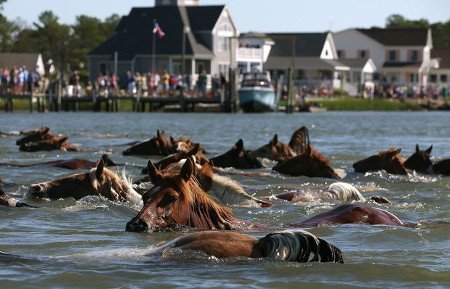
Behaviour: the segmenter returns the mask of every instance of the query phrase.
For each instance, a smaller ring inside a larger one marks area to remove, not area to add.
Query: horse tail
[[[291,137],[291,139],[288,145],[296,154],[302,154],[306,149],[309,144],[310,144],[309,135],[308,129],[304,126],[302,126],[302,127],[296,130]]]
[[[126,176],[125,166],[121,172],[121,176],[123,188],[126,194],[126,199],[132,203],[137,204],[139,204],[142,200],[142,196],[135,190],[134,189],[132,183],[132,179]]]
[[[259,240],[259,245],[263,253],[263,257],[272,258],[278,260],[302,262],[326,262],[343,263],[343,257],[340,249],[330,244],[326,241],[306,231],[300,230],[285,230],[287,231],[275,232],[267,235]]]

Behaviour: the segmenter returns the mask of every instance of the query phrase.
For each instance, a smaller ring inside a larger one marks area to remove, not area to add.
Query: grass
[[[402,101],[387,99],[373,99],[351,98],[315,98],[313,99],[308,99],[308,102],[314,102],[318,103],[329,111],[412,111],[424,110],[418,103],[407,101]]]

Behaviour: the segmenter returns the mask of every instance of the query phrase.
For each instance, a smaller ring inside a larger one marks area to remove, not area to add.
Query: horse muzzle
[[[149,227],[147,223],[141,219],[136,217],[127,223],[126,227],[126,231],[133,232],[143,232],[148,231]]]

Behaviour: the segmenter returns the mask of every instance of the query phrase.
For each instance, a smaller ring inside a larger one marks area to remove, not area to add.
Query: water
[[[24,194],[31,183],[48,180],[72,173],[62,169],[37,167],[31,168],[0,167],[0,178],[17,185],[6,186],[6,192],[21,200],[41,207],[37,209],[0,207],[0,250],[13,255],[0,256],[0,288],[7,288],[294,288],[302,286],[315,288],[450,288],[450,226],[444,224],[414,228],[360,225],[356,224],[308,229],[313,233],[333,243],[343,251],[346,264],[303,264],[241,258],[222,260],[197,254],[180,253],[171,255],[151,254],[157,245],[174,238],[184,232],[146,233],[140,234],[125,232],[125,224],[135,215],[139,208],[126,204],[116,204],[101,198],[90,197],[77,201],[70,199],[51,201],[36,200]],[[15,143],[16,137],[0,138],[0,162],[31,163],[36,161],[78,157],[96,160],[105,152],[112,153],[111,158],[118,163],[127,163],[127,173],[138,179],[141,167],[146,165],[147,159],[140,157],[125,157],[120,154],[127,142],[144,139],[154,135],[157,129],[163,129],[171,135],[188,137],[202,143],[212,157],[227,150],[241,137],[247,149],[254,148],[267,143],[276,132],[281,140],[287,143],[293,131],[303,125],[309,127],[311,141],[318,150],[330,158],[334,166],[345,170],[348,174],[345,181],[374,190],[366,195],[381,195],[389,198],[394,203],[381,206],[405,221],[433,220],[450,217],[450,177],[411,174],[407,176],[391,176],[385,173],[355,174],[352,169],[352,163],[369,155],[392,146],[401,146],[403,155],[409,156],[418,142],[423,149],[432,144],[435,158],[450,157],[450,114],[441,112],[363,112],[339,113],[328,112],[312,114],[152,114],[120,113],[116,114],[88,113],[31,114],[27,113],[0,114],[0,131],[30,129],[45,125],[50,127],[52,132],[68,134],[70,141],[89,149],[81,153],[53,152],[21,153]],[[256,222],[276,224],[295,223],[336,206],[332,203],[294,204],[278,201],[271,208],[231,208],[238,218]],[[332,180],[301,177],[294,178],[273,174],[263,177],[233,176],[259,197],[269,197],[286,190],[311,190],[329,185]],[[260,237],[266,234],[251,232],[255,236]]]

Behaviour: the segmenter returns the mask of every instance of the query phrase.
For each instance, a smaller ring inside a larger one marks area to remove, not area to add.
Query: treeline
[[[45,11],[40,14],[37,23],[33,23],[31,27],[19,19],[13,20],[8,19],[3,15],[2,6],[8,0],[0,0],[0,52],[39,52],[43,54],[44,59],[52,59],[57,68],[65,70],[77,70],[86,71],[88,60],[88,53],[111,36],[120,20],[121,16],[114,14],[103,20],[93,17],[82,15],[76,17],[76,22],[72,25],[68,25],[60,23],[58,17],[51,11]],[[439,22],[431,24],[426,19],[414,20],[409,20],[400,15],[396,14],[387,18],[385,28],[431,28],[434,48],[450,48],[450,20],[444,23]]]

